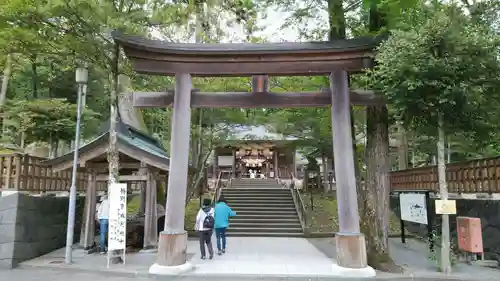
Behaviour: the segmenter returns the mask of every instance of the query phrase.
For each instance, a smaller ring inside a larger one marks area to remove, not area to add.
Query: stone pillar
[[[187,233],[184,228],[185,203],[188,181],[189,148],[190,140],[190,134],[191,112],[190,107],[192,83],[190,74],[186,73],[176,73],[176,84],[171,126],[171,140],[170,145],[171,161],[174,165],[170,165],[167,194],[165,227],[163,232],[160,235],[157,260],[149,269],[149,273],[154,274],[165,274],[180,273],[188,271],[194,268],[187,261]]]
[[[335,174],[337,182],[337,196],[339,220],[339,232],[335,236],[337,252],[337,263],[339,267],[354,269],[367,268],[367,262],[365,240],[364,236],[360,231],[357,196],[353,148],[352,141],[350,107],[350,102],[348,84],[348,75],[346,71],[337,71],[330,74],[330,84],[332,95],[332,124],[333,146],[335,166],[336,167]]]
[[[232,166],[231,177],[234,178],[236,177],[236,150],[234,149],[232,149]]]
[[[293,177],[296,177],[297,172],[296,159],[296,150],[294,147],[292,154],[292,170],[293,168],[292,173]]]
[[[84,210],[84,215],[80,238],[80,246],[87,250],[93,247],[94,243],[95,232],[96,210],[97,199],[96,188],[96,172],[91,171],[88,177],[88,183],[86,193],[85,203]]]
[[[143,247],[145,250],[154,249],[157,247],[157,243],[158,239],[157,234],[157,217],[156,210],[157,212],[156,187],[156,182],[154,178],[153,173],[148,169],[146,173],[147,178],[145,191],[145,201],[144,234],[144,242]]]

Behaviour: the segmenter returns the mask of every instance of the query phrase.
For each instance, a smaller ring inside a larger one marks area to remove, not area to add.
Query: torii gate
[[[349,271],[372,269],[367,266],[365,239],[360,231],[353,152],[351,127],[350,104],[365,105],[385,102],[370,91],[348,90],[348,72],[357,72],[373,66],[374,48],[378,42],[377,38],[359,38],[326,42],[304,43],[242,44],[180,44],[129,36],[114,32],[113,36],[116,43],[122,46],[133,67],[136,72],[145,74],[175,76],[176,84],[174,92],[134,93],[134,105],[138,107],[173,107],[171,138],[171,164],[167,195],[165,231],[160,234],[157,262],[149,269],[152,274],[168,274],[181,272],[192,269],[186,258],[187,236],[184,226],[185,200],[187,185],[190,134],[190,108],[221,108],[322,107],[331,106],[332,114],[332,129],[339,218],[339,232],[335,234],[337,253],[337,265]],[[317,92],[273,93],[267,91],[267,75],[280,76],[298,76],[329,75],[330,89]],[[192,89],[192,76],[205,77],[238,76],[253,76],[253,92],[211,93],[200,92]]]

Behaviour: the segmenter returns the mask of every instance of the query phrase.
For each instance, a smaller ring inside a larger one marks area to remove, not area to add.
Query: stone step
[[[298,222],[262,222],[258,223],[240,222],[231,222],[230,227],[231,228],[253,228],[257,229],[266,228],[291,228],[289,229],[301,228],[301,224]]]
[[[289,190],[284,188],[273,186],[264,186],[258,187],[251,185],[253,186],[234,186],[227,188],[223,189],[226,190],[232,191],[239,190],[255,190],[261,192],[265,191],[263,190],[276,191],[280,191]]]
[[[231,194],[225,194],[223,193],[224,198],[228,199],[231,198],[237,200],[264,200],[262,201],[269,200],[289,200],[287,199],[293,200],[293,198],[289,193],[288,195],[280,194],[275,195],[267,194],[262,195],[256,194],[249,194],[244,196]]]
[[[267,197],[265,196],[272,197],[280,196],[283,197],[291,197],[291,193],[289,192],[253,192],[241,191],[239,192],[222,192],[222,195],[226,196],[241,197],[250,197],[254,196],[261,197]]]
[[[235,203],[235,204],[242,203],[248,203],[252,204],[253,203],[266,205],[273,204],[281,204],[279,203],[286,204],[294,204],[293,199],[279,198],[261,198],[243,199],[239,199],[224,197],[227,201],[229,205],[230,204]]]
[[[229,204],[231,208],[264,208],[268,207],[281,208],[291,208],[295,209],[295,205],[291,202],[283,203],[277,203],[249,202],[234,202],[232,201],[227,203]]]
[[[231,218],[231,224],[236,223],[252,223],[256,224],[269,223],[295,223],[300,224],[298,217],[288,218],[275,218],[271,217],[261,218],[249,218],[236,216]]]
[[[243,187],[234,187],[232,188],[227,188],[223,189],[223,192],[244,192],[242,191],[251,192],[256,192],[261,193],[265,192],[274,193],[281,193],[290,192],[289,189],[279,188],[267,187],[269,188],[263,188]]]
[[[290,196],[278,196],[266,197],[260,196],[262,197],[256,196],[243,197],[235,196],[228,196],[224,195],[223,197],[229,202],[256,202],[254,201],[263,202],[272,202],[276,203],[279,201],[283,201],[288,202],[292,201],[293,203],[293,198]]]
[[[263,212],[265,213],[259,212],[239,212],[236,217],[232,218],[231,217],[231,221],[239,219],[247,219],[245,220],[260,219],[260,220],[269,219],[277,220],[284,219],[298,219],[298,217],[296,213],[269,213]]]
[[[276,227],[270,228],[261,228],[257,229],[254,227],[247,227],[249,228],[243,227],[231,227],[226,231],[229,233],[234,233],[241,232],[248,233],[255,232],[276,233],[303,233],[303,231],[301,227],[289,228],[274,228]]]
[[[267,206],[251,207],[231,206],[232,209],[237,212],[247,212],[245,211],[252,212],[268,212],[272,213],[277,212],[296,212],[296,211],[295,207],[279,207]]]
[[[229,232],[228,231],[227,236],[232,237],[304,237],[304,233],[283,233],[255,232]]]
[[[232,183],[239,182],[272,182],[277,183],[277,180],[275,179],[262,179],[258,178],[260,179],[234,179],[233,178]]]
[[[285,192],[250,192],[246,191],[234,192],[229,192],[223,191],[222,194],[225,197],[231,196],[236,197],[274,197],[278,196],[285,197],[291,197],[291,193],[289,191]]]
[[[293,198],[290,196],[284,196],[264,197],[245,197],[235,196],[227,197],[229,196],[225,196],[223,197],[229,201],[229,198],[231,198],[231,202],[256,202],[277,203],[293,203]]]
[[[274,210],[270,211],[266,210],[235,210],[235,211],[238,215],[245,216],[249,216],[253,215],[260,216],[264,215],[277,217],[286,216],[293,216],[291,217],[297,216],[297,213],[294,208],[293,210],[289,210],[281,211]]]

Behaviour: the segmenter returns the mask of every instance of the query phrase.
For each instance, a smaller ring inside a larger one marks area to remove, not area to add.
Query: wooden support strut
[[[200,92],[193,89],[191,100],[191,108],[284,108],[313,107],[326,107],[331,105],[332,98],[330,89],[317,92],[289,92],[285,93],[265,92]],[[164,108],[172,106],[174,98],[174,91],[169,91],[165,92],[135,92],[133,96],[134,100],[134,107],[145,108]],[[386,100],[376,95],[375,91],[365,90],[350,90],[350,100],[352,105],[364,105],[385,104]]]
[[[268,92],[268,80],[269,80],[267,75],[254,75],[256,76],[252,76],[252,92],[257,92],[261,93]]]

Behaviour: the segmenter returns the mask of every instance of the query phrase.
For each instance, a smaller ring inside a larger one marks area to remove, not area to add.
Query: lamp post
[[[80,139],[80,125],[81,121],[82,101],[82,97],[83,93],[86,89],[86,85],[88,77],[88,72],[86,68],[76,68],[75,79],[78,87],[77,96],[77,115],[75,135],[75,140],[74,155],[72,172],[72,176],[69,199],[68,218],[66,243],[65,262],[67,264],[72,264],[72,248],[74,237],[75,212],[76,206],[76,184],[78,161],[78,154]]]

